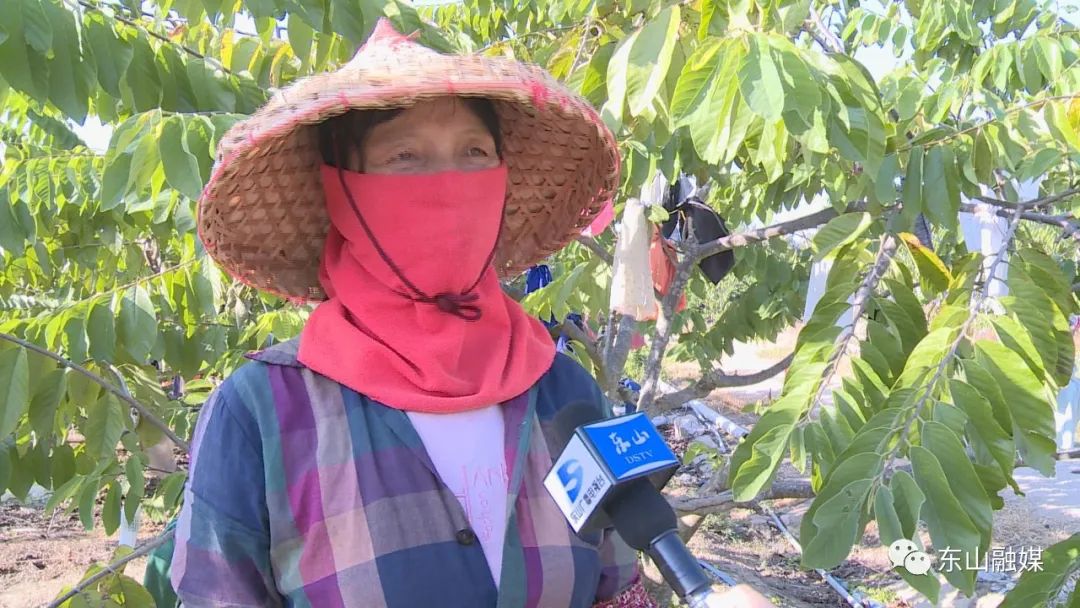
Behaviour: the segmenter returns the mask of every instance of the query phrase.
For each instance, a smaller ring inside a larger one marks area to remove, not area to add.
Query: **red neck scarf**
[[[297,359],[311,369],[394,409],[439,413],[459,412],[503,402],[528,390],[550,367],[556,349],[545,327],[502,292],[491,260],[501,227],[506,185],[506,166],[488,170],[410,175],[364,174],[323,166],[322,177],[331,224],[321,260],[320,281],[329,299],[316,308],[302,331]]]

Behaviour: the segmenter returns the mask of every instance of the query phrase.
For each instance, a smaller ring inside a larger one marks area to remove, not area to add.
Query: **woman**
[[[199,232],[209,254],[238,280],[296,301],[319,301],[299,338],[255,354],[216,390],[200,414],[171,569],[172,583],[185,606],[258,605],[500,607],[654,606],[641,585],[634,552],[613,532],[574,535],[541,484],[557,447],[549,444],[551,418],[561,406],[577,400],[604,401],[593,379],[570,359],[557,354],[545,327],[500,291],[499,277],[519,272],[563,246],[595,216],[617,188],[618,156],[612,137],[591,108],[540,71],[510,61],[439,55],[405,39],[384,21],[345,68],[294,84],[225,136],[215,171],[200,202]]]

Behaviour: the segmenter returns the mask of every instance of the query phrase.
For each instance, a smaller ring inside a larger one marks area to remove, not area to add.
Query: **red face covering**
[[[331,225],[321,261],[320,281],[329,299],[315,308],[301,335],[298,359],[309,368],[392,408],[413,411],[447,413],[479,408],[505,401],[528,390],[550,367],[556,349],[545,327],[502,292],[491,262],[502,219],[506,184],[506,166],[487,170],[425,174],[364,174],[323,166],[322,177]]]

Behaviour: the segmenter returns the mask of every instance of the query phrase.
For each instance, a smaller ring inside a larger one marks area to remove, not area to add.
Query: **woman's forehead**
[[[442,128],[478,128],[486,131],[482,120],[465,101],[457,97],[442,97],[423,101],[404,109],[392,118],[373,127],[373,133],[387,134],[405,132],[420,128],[435,126]]]

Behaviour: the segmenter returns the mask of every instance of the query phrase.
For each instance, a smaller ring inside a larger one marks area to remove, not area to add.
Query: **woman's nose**
[[[462,171],[468,169],[468,159],[454,154],[449,154],[445,155],[438,155],[432,158],[429,163],[428,172]]]

